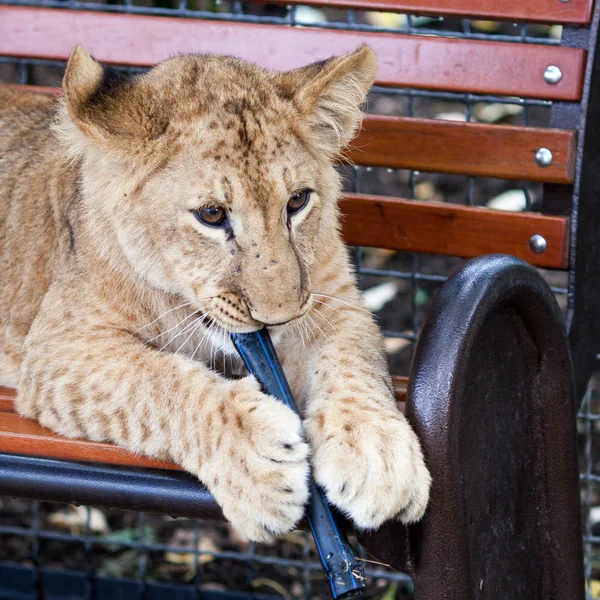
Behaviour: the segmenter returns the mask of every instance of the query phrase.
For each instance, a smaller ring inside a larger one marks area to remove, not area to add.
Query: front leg
[[[397,518],[406,523],[414,522],[422,517],[428,501],[430,482],[418,439],[402,413],[398,410],[385,359],[381,337],[371,315],[359,307],[360,299],[357,292],[341,301],[323,296],[315,296],[316,303],[311,313],[313,324],[310,334],[313,342],[309,360],[297,365],[295,380],[304,387],[305,430],[312,448],[312,460],[315,479],[324,489],[329,500],[350,517],[358,527],[365,529],[376,528],[389,519]]]
[[[99,325],[88,328],[82,318],[76,331],[63,328],[52,315],[42,314],[33,326],[27,341],[17,405],[19,412],[64,435],[111,441],[135,453],[174,461],[199,478],[209,489],[233,525],[252,540],[264,541],[292,529],[302,517],[308,497],[308,445],[304,442],[300,418],[279,401],[262,393],[255,379],[226,380],[202,364],[177,355],[160,352],[145,345],[123,330],[112,330]]]

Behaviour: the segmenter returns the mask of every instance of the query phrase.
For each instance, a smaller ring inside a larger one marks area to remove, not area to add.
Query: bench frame
[[[575,368],[576,400],[581,402],[600,349],[600,245],[598,241],[598,225],[600,218],[600,114],[598,108],[600,101],[600,8],[596,2],[593,19],[589,29],[565,28],[563,35],[563,45],[578,48],[587,48],[588,62],[585,73],[583,95],[579,105],[557,102],[552,106],[551,125],[574,129],[578,131],[575,179],[573,187],[552,184],[544,185],[543,212],[550,215],[571,215],[571,240],[569,258],[570,270],[568,311],[566,321],[571,351]]]
[[[573,375],[562,317],[550,289],[536,270],[511,256],[487,256],[472,260],[446,283],[435,298],[416,346],[405,411],[423,443],[425,455],[434,481],[429,509],[423,521],[414,527],[388,526],[362,540],[369,549],[414,577],[416,597],[420,600],[472,600],[486,598],[584,599],[584,584],[578,482]]]

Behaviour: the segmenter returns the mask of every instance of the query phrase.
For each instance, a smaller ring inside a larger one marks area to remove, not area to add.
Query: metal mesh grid
[[[69,548],[78,548],[69,567],[90,578],[110,576],[97,557],[112,552],[114,561],[128,564],[120,575],[137,581],[138,598],[157,581],[172,580],[159,567],[168,563],[174,580],[185,581],[192,590],[223,590],[223,580],[228,589],[287,598],[325,598],[320,569],[309,535],[298,531],[275,548],[263,548],[235,539],[224,526],[188,521],[181,529],[187,532],[180,543],[163,535],[175,523],[162,516],[109,512],[106,517],[126,526],[129,538],[114,536],[115,532],[94,532],[91,528],[93,509],[86,509],[79,531],[49,527],[48,518],[60,508],[46,503],[4,500],[0,510],[0,561],[20,561],[30,566],[38,578],[51,567],[68,567]],[[554,45],[560,43],[561,27],[448,18],[420,17],[358,11],[213,0],[131,0],[100,2],[72,0],[9,0],[7,4],[228,20],[408,34],[428,35]],[[385,334],[389,359],[393,373],[407,376],[414,344],[430,301],[447,277],[463,263],[462,258],[358,248],[353,253],[361,287]],[[542,194],[540,184],[363,166],[342,168],[346,191],[368,193],[523,211],[539,210]],[[509,97],[374,87],[371,93],[367,111],[375,114],[544,127],[549,125],[550,102]],[[598,501],[599,476],[594,464],[594,434],[599,418],[590,390],[581,417],[583,503],[587,526],[585,538],[588,581],[595,576],[600,531],[596,533],[589,515]],[[7,59],[0,56],[0,80],[34,85],[58,85],[65,65],[59,61]],[[389,599],[411,597],[409,577],[367,563],[372,597]],[[544,271],[562,307],[566,308],[567,272]],[[56,545],[63,544],[65,560],[56,564],[50,558]],[[205,546],[220,530],[221,547]]]
[[[506,24],[489,21],[457,18],[427,17],[404,14],[396,14],[354,9],[330,9],[322,10],[296,3],[286,4],[280,0],[271,4],[254,4],[237,0],[108,0],[104,2],[89,0],[3,0],[4,4],[92,10],[138,14],[148,14],[194,18],[302,25],[360,31],[386,32],[408,34],[426,34],[473,39],[536,43],[554,45],[560,44],[561,27],[522,23],[512,23]]]
[[[326,597],[328,587],[324,579],[311,536],[307,532],[296,531],[286,536],[273,547],[255,545],[233,534],[227,524],[203,522],[112,510],[105,510],[3,498],[0,505],[0,570],[17,561],[29,568],[38,580],[46,573],[58,568],[69,573],[84,573],[88,580],[118,577],[135,581],[141,598],[146,586],[177,582],[172,589],[185,588],[198,593],[210,590],[231,593],[248,593],[276,597],[308,599]],[[378,598],[382,592],[391,589],[403,595],[411,593],[412,585],[408,576],[389,570],[369,561],[361,548],[358,554],[365,560],[365,574],[371,581],[372,594],[366,597]],[[80,598],[92,598],[92,584],[87,594]],[[109,529],[118,522],[120,529]]]
[[[581,495],[584,529],[585,576],[588,588],[588,598],[600,598],[600,422],[600,354],[597,357],[595,373],[592,377],[579,412],[578,429],[580,464],[580,479],[582,484]]]

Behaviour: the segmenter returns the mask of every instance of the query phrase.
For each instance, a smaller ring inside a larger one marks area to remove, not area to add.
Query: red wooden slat
[[[369,116],[364,120],[362,130],[351,144],[349,155],[353,162],[359,164],[478,176],[560,183],[573,183],[576,149],[576,133],[572,131],[526,127],[521,127],[377,116]],[[553,155],[552,165],[541,168],[535,161],[536,151],[542,147],[550,149]]]
[[[409,35],[402,35],[255,24],[210,21],[9,6],[0,6],[0,54],[16,56],[65,60],[73,46],[82,42],[99,60],[109,63],[148,66],[181,52],[214,52],[240,56],[268,68],[289,69],[354,49],[362,42],[370,44],[379,56],[378,84],[383,85],[566,100],[577,100],[581,93],[585,52],[579,49],[515,43],[492,42]],[[544,70],[551,64],[559,67],[564,75],[557,85],[546,84],[543,77]]]
[[[350,146],[346,156],[356,164],[459,174],[556,183],[572,183],[574,175],[576,132],[563,130],[465,123],[368,115],[364,120],[362,129]],[[553,163],[547,167],[539,167],[535,160],[536,150],[542,147],[550,149],[553,155]],[[57,95],[61,91],[56,88],[41,88],[30,86],[30,90],[49,95]],[[11,86],[25,91],[27,86]]]
[[[344,239],[351,245],[370,246],[409,251],[434,253],[468,258],[490,253],[505,253],[519,257],[537,266],[563,269],[568,267],[569,221],[567,217],[553,217],[530,213],[512,213],[474,207],[467,207],[443,203],[414,201],[378,196],[347,194],[341,202]],[[529,248],[529,240],[533,234],[543,235],[547,242],[547,250],[542,254],[536,254]]]
[[[179,466],[172,463],[153,460],[135,455],[109,443],[94,442],[86,440],[62,437],[33,421],[16,414],[14,403],[16,396],[16,391],[10,388],[0,387],[0,453],[13,453],[59,459],[120,465],[166,469],[181,470]]]
[[[352,8],[423,15],[461,17],[466,16],[480,19],[569,24],[585,24],[590,22],[593,5],[593,0],[571,0],[567,1],[553,0],[482,0],[296,0],[292,2],[278,0],[274,3],[286,4],[295,3],[324,7]],[[267,2],[273,3],[273,0],[260,0]]]
[[[5,453],[28,455],[49,458],[87,462],[95,462],[108,464],[165,469],[182,470],[178,466],[172,463],[157,461],[134,455],[116,446],[107,443],[93,442],[86,440],[62,437],[32,421],[10,412],[0,412],[0,452]]]
[[[56,97],[62,96],[62,89],[57,87],[43,86],[26,85],[22,84],[6,83],[0,83],[0,87],[4,86],[17,91],[27,92]]]

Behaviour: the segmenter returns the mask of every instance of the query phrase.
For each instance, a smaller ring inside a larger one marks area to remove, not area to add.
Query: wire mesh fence
[[[98,581],[125,580],[131,586],[136,583],[136,595],[144,597],[145,589],[169,585],[173,592],[185,593],[204,598],[207,592],[221,592],[223,596],[267,598],[326,598],[328,591],[310,534],[300,531],[292,532],[272,546],[258,546],[240,537],[226,524],[110,510],[102,511],[96,509],[4,498],[0,515],[0,573],[13,562],[29,568],[31,575],[42,582],[57,571],[71,575],[70,588],[75,589],[88,581],[76,598],[94,598],[93,590]],[[371,562],[362,550],[360,555],[365,564],[365,574],[371,581],[371,590],[367,597],[377,598],[393,590],[393,597],[410,597],[411,583],[408,577]]]
[[[124,597],[157,597],[161,590],[179,598],[219,598],[235,592],[236,597],[302,599],[325,598],[327,591],[312,541],[305,532],[294,532],[273,546],[257,546],[241,538],[226,525],[137,513],[128,513],[4,498],[0,506],[0,577],[31,577],[41,597],[48,598],[48,582],[56,581],[59,591],[62,573],[70,572],[73,598],[100,598],[103,582],[121,580]],[[220,0],[114,0],[103,2],[77,0],[8,0],[5,4],[223,20],[418,35],[440,35],[457,38],[554,45],[560,44],[561,26],[429,17],[356,10],[318,9],[311,6]],[[408,376],[413,349],[430,301],[448,276],[465,261],[455,257],[355,247],[353,257],[366,304],[374,312],[383,331],[392,373]],[[540,184],[416,171],[345,165],[340,167],[346,191],[516,211],[535,211],[541,209],[542,189]],[[459,121],[549,127],[551,102],[511,97],[374,87],[370,95],[367,111],[374,114]],[[582,406],[579,423],[584,539],[589,597],[600,597],[600,475],[598,457],[600,422],[598,388],[592,384]],[[0,57],[0,81],[45,86],[59,85],[65,63],[60,61]],[[365,561],[370,597],[387,600],[412,597],[412,585],[408,576]],[[545,275],[564,311],[567,303],[567,272],[546,270]],[[140,70],[122,67],[131,73]],[[364,561],[371,560],[361,550]]]
[[[600,451],[600,380],[598,376],[600,372],[600,354],[596,360],[597,367],[592,378],[580,409],[578,424],[578,429],[580,464],[580,477],[582,485],[582,501],[584,541],[585,573],[588,589],[588,595],[591,599],[600,597],[600,463],[599,459]]]

